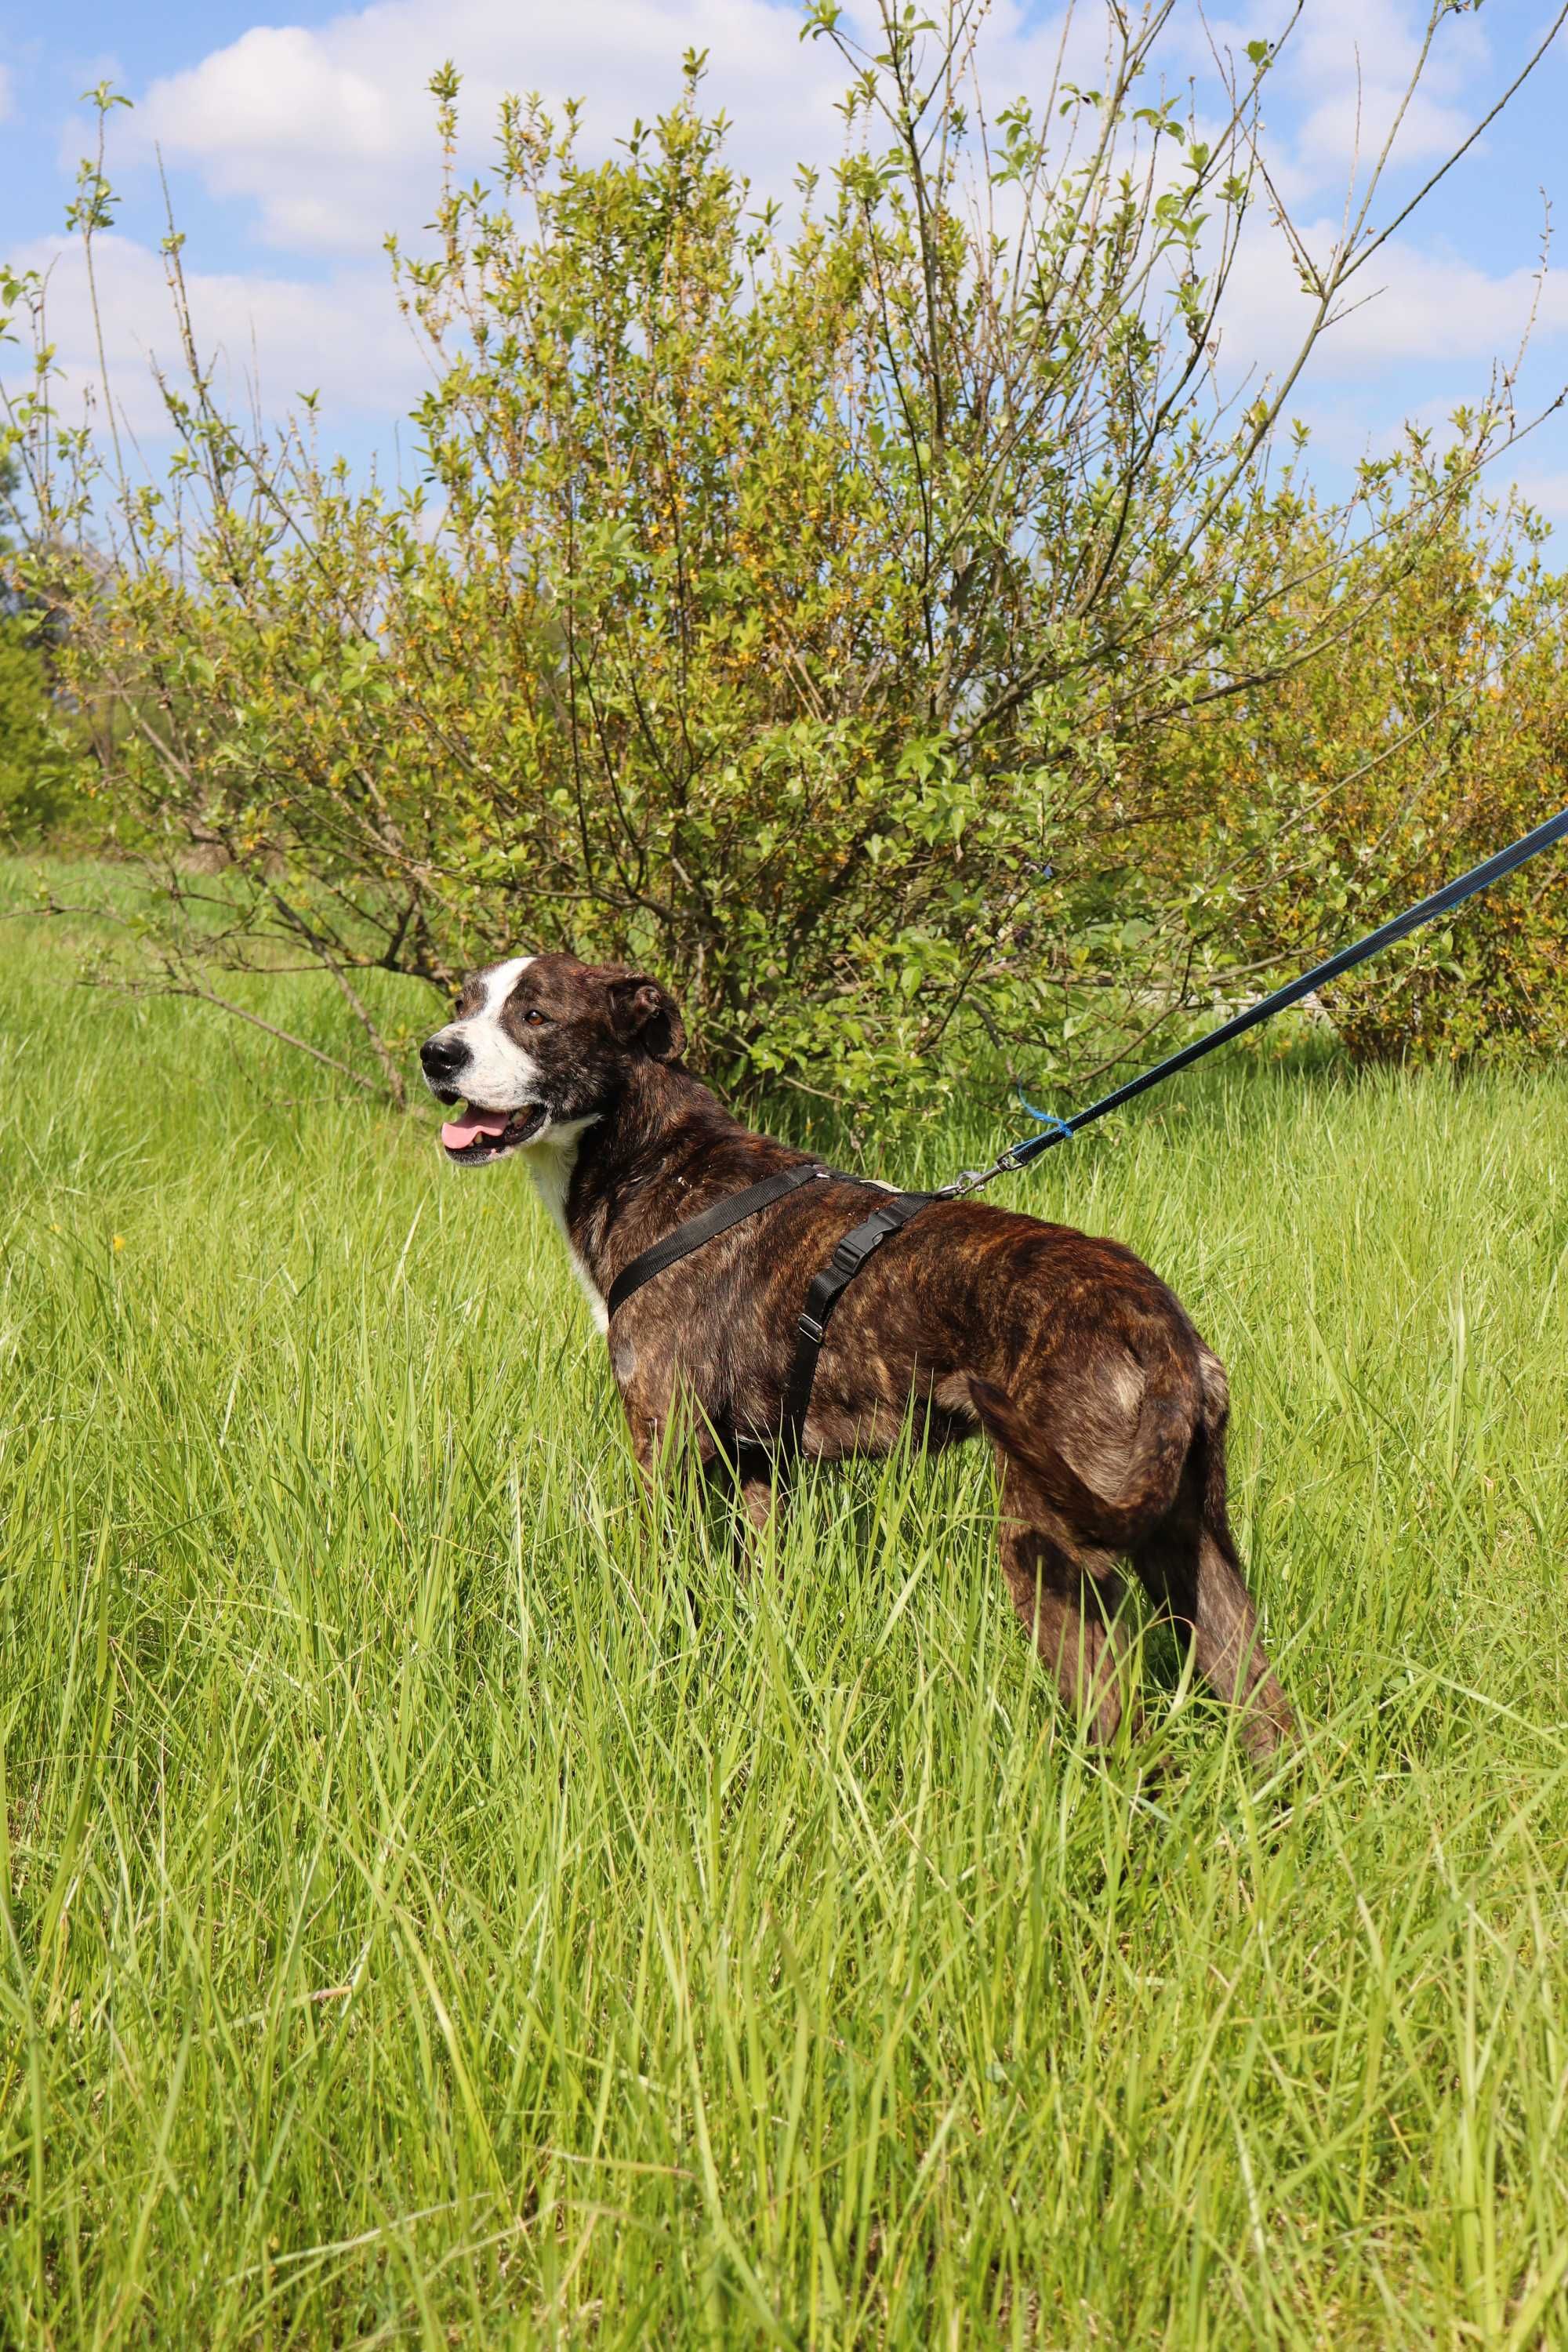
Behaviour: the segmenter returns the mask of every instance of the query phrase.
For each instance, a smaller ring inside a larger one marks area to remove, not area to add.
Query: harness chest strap
[[[779,1433],[781,1447],[789,1454],[799,1450],[811,1400],[817,1362],[828,1321],[841,1294],[871,1254],[939,1194],[921,1192],[886,1196],[874,1213],[843,1237],[812,1281],[797,1327],[796,1341]],[[624,1268],[612,1286],[605,1304],[610,1317],[642,1286],[679,1260],[806,1182],[835,1177],[837,1172],[815,1163],[780,1172],[745,1189],[682,1223]]]
[[[804,1183],[826,1177],[829,1171],[815,1163],[780,1172],[744,1189],[677,1226],[671,1234],[632,1260],[616,1277],[607,1297],[606,1307],[610,1317],[641,1286],[667,1267]]]

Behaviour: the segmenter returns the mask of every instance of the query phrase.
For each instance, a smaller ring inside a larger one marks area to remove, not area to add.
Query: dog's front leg
[[[717,1446],[706,1465],[709,1481],[733,1505],[739,1505],[733,1517],[735,1562],[742,1571],[748,1570],[787,1499],[787,1489],[782,1469],[776,1474],[768,1455],[757,1448],[742,1446],[732,1449]]]
[[[785,1470],[764,1453],[748,1450],[739,1457],[736,1466],[736,1483],[748,1526],[756,1538],[764,1538],[788,1504],[788,1489]],[[744,1528],[738,1530],[738,1542],[743,1550],[746,1541]]]
[[[747,1520],[757,1536],[765,1535],[773,1523],[775,1500],[775,1487],[770,1475],[763,1474],[740,1479],[740,1492]]]
[[[678,1461],[695,1466],[706,1482],[731,1486],[740,1475],[732,1456],[720,1442],[706,1413],[683,1386],[674,1385],[656,1401],[632,1391],[621,1391],[633,1452],[646,1496],[651,1500]]]
[[[634,1457],[646,1497],[650,1503],[654,1500],[658,1480],[658,1468],[664,1451],[664,1420],[642,1409],[628,1396],[622,1395]]]
[[[1123,1719],[1127,1654],[1116,1616],[1124,1588],[1112,1562],[1101,1555],[1073,1547],[1062,1527],[1039,1527],[1037,1504],[1016,1472],[1005,1470],[1000,1538],[1001,1559],[1016,1616],[1056,1679],[1068,1710],[1086,1722],[1092,1739],[1102,1745],[1113,1739]],[[1139,1728],[1140,1712],[1133,1707],[1130,1728]]]

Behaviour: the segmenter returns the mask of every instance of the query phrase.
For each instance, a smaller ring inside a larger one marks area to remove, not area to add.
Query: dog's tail
[[[999,1387],[970,1375],[969,1395],[984,1428],[1047,1507],[1080,1538],[1102,1549],[1125,1552],[1169,1513],[1174,1502],[1183,1474],[1205,1422],[1204,1398],[1191,1369],[1164,1353],[1147,1378],[1125,1448],[1126,1468],[1113,1495],[1092,1489],[1038,1426]],[[1219,1470],[1222,1495],[1224,1475],[1222,1452]]]
[[[1222,1365],[1213,1352],[1200,1343],[1198,1363],[1202,1399],[1201,1420],[1194,1436],[1190,1465],[1201,1494],[1201,1514],[1204,1525],[1233,1568],[1240,1572],[1239,1557],[1228,1519],[1227,1479],[1228,1383]]]

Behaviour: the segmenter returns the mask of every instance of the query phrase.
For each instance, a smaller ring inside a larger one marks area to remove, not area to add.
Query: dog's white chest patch
[[[524,1152],[540,1197],[560,1233],[599,1332],[607,1332],[609,1320],[606,1306],[587,1267],[573,1245],[566,1216],[566,1202],[581,1136],[596,1121],[597,1115],[565,1123]]]

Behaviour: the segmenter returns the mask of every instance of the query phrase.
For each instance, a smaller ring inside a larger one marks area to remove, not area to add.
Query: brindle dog
[[[1001,1471],[1001,1553],[1014,1607],[1063,1692],[1105,1741],[1123,1713],[1117,1619],[1122,1559],[1191,1640],[1197,1665],[1215,1691],[1241,1706],[1241,1738],[1260,1758],[1293,1734],[1290,1708],[1265,1654],[1226,1513],[1225,1373],[1172,1292],[1126,1247],[975,1200],[936,1201],[880,1246],[841,1297],[822,1349],[802,1452],[822,1461],[890,1448],[912,1408],[933,1446],[985,1432]],[[603,1301],[623,1267],[690,1216],[807,1156],[744,1127],[684,1065],[682,1018],[666,990],[645,974],[553,953],[511,959],[470,979],[452,1020],[421,1048],[427,1084],[445,1104],[468,1106],[441,1130],[448,1158],[469,1166],[523,1152],[603,1328],[641,1470],[651,1480],[672,1415],[688,1412],[706,1465],[737,1481],[752,1520],[763,1526],[789,1465],[773,1457],[799,1315],[810,1278],[869,1208],[866,1188],[831,1180],[805,1184],[664,1271],[626,1300],[610,1329]]]

